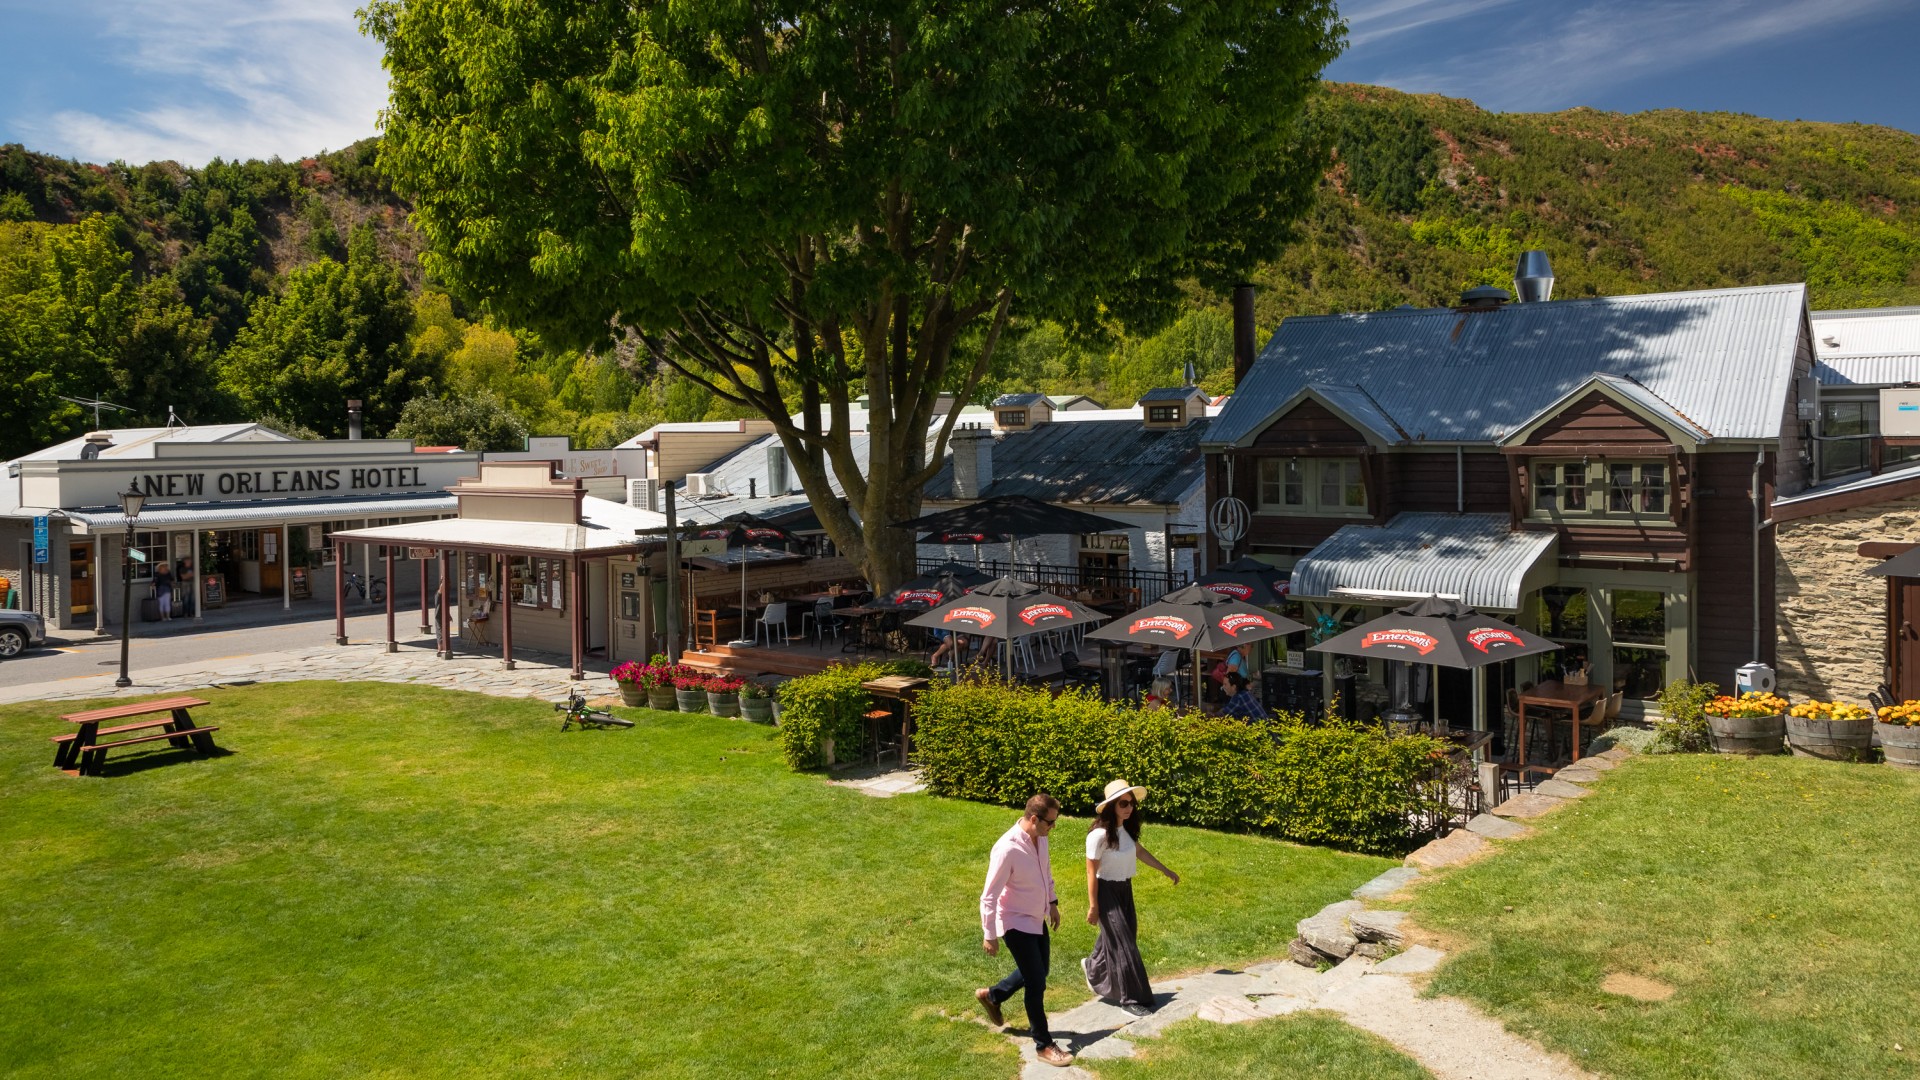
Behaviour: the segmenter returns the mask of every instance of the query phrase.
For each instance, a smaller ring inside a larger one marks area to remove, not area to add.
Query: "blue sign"
[[[48,516],[35,516],[33,520],[33,540],[34,554],[33,561],[37,564],[47,564],[50,560],[49,521]]]

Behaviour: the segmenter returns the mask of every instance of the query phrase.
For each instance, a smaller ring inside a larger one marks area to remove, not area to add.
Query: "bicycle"
[[[374,578],[370,581],[358,573],[349,571],[345,574],[342,589],[343,593],[352,593],[357,591],[362,599],[374,603],[381,603],[387,598],[384,578]]]
[[[616,727],[629,729],[635,725],[633,721],[616,717],[607,711],[588,709],[585,697],[576,690],[570,688],[569,695],[564,703],[554,703],[553,708],[564,713],[561,730],[566,731],[570,726],[577,725],[579,729]]]

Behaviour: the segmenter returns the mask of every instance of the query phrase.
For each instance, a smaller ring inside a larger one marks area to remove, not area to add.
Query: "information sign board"
[[[37,564],[45,564],[50,562],[49,521],[48,516],[34,516],[33,521],[33,561]]]

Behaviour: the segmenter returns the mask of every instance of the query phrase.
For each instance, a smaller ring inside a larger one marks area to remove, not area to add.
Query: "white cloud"
[[[1434,23],[1460,19],[1480,11],[1510,4],[1518,0],[1361,0],[1343,5],[1340,10],[1348,25],[1350,47],[1358,48],[1401,33]]]
[[[1486,107],[1498,109],[1551,110],[1582,103],[1596,91],[1657,72],[1670,71],[1739,50],[1781,41],[1900,7],[1912,0],[1636,0],[1590,4],[1563,16],[1530,19],[1505,26],[1508,35],[1442,61],[1399,71],[1384,70],[1366,76],[1372,81],[1415,92],[1429,91],[1470,98]],[[1377,7],[1416,9],[1446,7],[1446,0],[1386,0]]]
[[[95,25],[106,54],[95,58],[102,78],[124,80],[126,105],[110,111],[59,110],[41,118],[17,117],[14,123],[36,149],[97,161],[174,159],[195,166],[213,158],[296,158],[373,135],[387,92],[378,44],[360,35],[353,12],[358,0],[93,0],[74,13]]]

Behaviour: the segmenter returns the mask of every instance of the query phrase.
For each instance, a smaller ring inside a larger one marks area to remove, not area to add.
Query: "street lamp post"
[[[123,576],[122,643],[119,674],[114,686],[124,688],[132,685],[129,673],[131,610],[132,551],[135,539],[135,521],[144,504],[145,498],[135,482],[120,496],[126,522],[126,532],[123,547]]]

